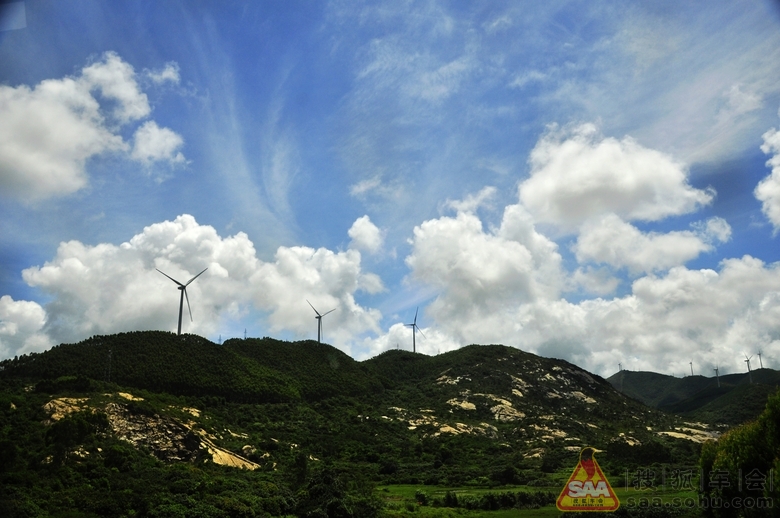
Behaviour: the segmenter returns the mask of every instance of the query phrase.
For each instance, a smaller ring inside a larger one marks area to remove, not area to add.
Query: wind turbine
[[[752,354],[749,358],[746,354],[744,362],[745,361],[747,365],[749,376],[749,380],[751,385],[752,383],[752,376],[750,368],[750,359],[752,358]]]
[[[307,302],[312,308],[316,314],[315,318],[318,322],[318,343],[321,343],[322,329],[322,318],[326,315],[338,308],[335,308],[321,315],[307,299]]]
[[[720,387],[719,378],[719,367],[716,363],[716,367],[714,369],[716,376],[717,384],[718,388]]]
[[[760,368],[763,369],[762,358],[761,359],[762,353],[762,352],[760,349],[757,354],[758,354],[759,359],[760,363]]]
[[[693,373],[692,361],[690,362],[689,363],[691,370],[691,376],[695,375]]]
[[[413,321],[414,322],[409,324],[405,324],[405,326],[412,327],[413,333],[413,352],[416,352],[416,331],[418,331],[418,329],[423,337],[424,337],[424,335],[417,324],[416,324],[419,307],[416,308],[415,316]]]
[[[186,290],[187,286],[208,269],[208,268],[205,269],[192,278],[185,284],[183,284],[156,268],[156,270],[167,277],[178,285],[178,289],[181,291],[180,302],[179,314],[178,321],[178,335],[182,334],[181,333],[182,318],[183,308],[183,302],[186,296],[187,300],[189,313],[192,321],[192,316],[191,309]]]

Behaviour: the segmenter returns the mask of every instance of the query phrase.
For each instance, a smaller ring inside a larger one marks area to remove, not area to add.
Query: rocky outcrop
[[[200,439],[190,428],[173,418],[161,416],[156,414],[152,416],[133,414],[125,406],[110,402],[105,409],[110,425],[117,437],[128,442],[139,448],[146,448],[160,460],[169,461],[195,461],[202,457],[205,452]]]
[[[124,403],[114,401],[103,404],[91,405],[88,398],[63,398],[54,398],[43,406],[50,417],[45,423],[50,424],[63,418],[72,413],[87,410],[105,412],[113,433],[120,439],[131,443],[134,447],[148,451],[160,460],[168,462],[192,462],[210,458],[214,463],[244,469],[255,470],[261,466],[214,443],[215,438],[204,430],[197,427],[195,422],[184,423],[176,418],[145,411],[139,412],[137,408]],[[132,402],[144,400],[127,393],[117,393],[121,400]],[[182,408],[194,417],[200,417],[200,412],[193,408]]]

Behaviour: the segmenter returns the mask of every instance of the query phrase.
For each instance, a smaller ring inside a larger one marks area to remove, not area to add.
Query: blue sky
[[[307,299],[322,311],[339,308],[323,320],[325,340],[361,360],[392,347],[412,347],[409,323],[420,306],[418,350],[431,355],[472,343],[502,343],[547,356],[561,357],[606,376],[622,366],[680,375],[693,369],[709,376],[716,363],[731,372],[744,369],[744,356],[762,351],[763,364],[776,367],[780,353],[780,133],[780,10],[774,2],[713,2],[707,8],[676,2],[455,3],[451,2],[111,2],[30,0],[3,4],[0,13],[0,357],[4,358],[102,334],[139,329],[176,330],[178,291],[155,267],[184,282],[208,266],[209,270],[188,288],[193,316],[182,329],[216,340],[247,334],[292,339],[316,337],[316,323]]]

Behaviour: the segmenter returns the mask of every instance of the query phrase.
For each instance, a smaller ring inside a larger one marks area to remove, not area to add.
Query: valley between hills
[[[233,339],[219,345],[198,336],[149,331],[94,337],[77,344],[63,344],[47,351],[0,362],[0,509],[2,516],[471,516],[559,516],[555,501],[585,446],[596,447],[599,465],[622,498],[636,488],[662,490],[668,473],[690,473],[689,486],[662,494],[695,497],[703,456],[727,430],[766,414],[767,398],[776,391],[780,374],[767,368],[753,373],[753,385],[738,375],[721,376],[721,387],[712,387],[713,380],[699,376],[679,379],[655,374],[622,371],[606,380],[565,361],[541,357],[502,345],[473,345],[433,357],[394,349],[360,363],[331,346],[313,341],[287,342],[267,338]],[[699,516],[702,510],[667,508],[661,516]],[[624,506],[616,514],[636,517],[645,511]],[[777,463],[777,446],[770,445],[769,463]]]

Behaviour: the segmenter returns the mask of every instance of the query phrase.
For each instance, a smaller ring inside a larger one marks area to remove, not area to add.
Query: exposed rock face
[[[674,431],[662,431],[657,433],[660,435],[664,435],[675,438],[689,440],[698,443],[703,443],[709,440],[717,440],[720,434],[716,432],[704,429],[699,429],[687,427],[676,427]],[[707,425],[698,425],[704,427]]]
[[[101,410],[105,412],[112,430],[119,439],[129,442],[135,447],[145,449],[161,460],[169,462],[193,462],[210,455],[212,461],[218,464],[244,469],[255,470],[261,466],[214,443],[215,438],[204,430],[192,428],[197,424],[192,422],[186,424],[175,418],[157,414],[139,413],[132,412],[124,403],[110,402],[99,407],[90,406],[88,398],[55,398],[44,405],[44,410],[51,416],[45,423],[50,424],[63,418],[72,413],[89,409],[93,411]],[[127,393],[116,394],[127,401],[142,401],[144,400]],[[193,408],[183,408],[191,415],[199,418],[200,412]],[[236,434],[229,432],[234,436],[243,436],[246,434]]]
[[[406,422],[408,429],[429,437],[451,434],[472,434],[493,437],[498,440],[521,437],[530,448],[552,443],[571,451],[577,451],[591,443],[609,439],[608,434],[628,440],[630,445],[638,445],[659,433],[664,437],[700,441],[717,436],[699,422],[682,427],[673,417],[664,416],[625,399],[605,381],[564,362],[537,357],[520,351],[505,350],[505,356],[474,363],[464,363],[430,375],[417,383],[427,385],[426,390],[441,402],[434,412],[423,409],[416,410],[391,407],[383,419]],[[660,431],[649,433],[644,426],[649,418]],[[480,422],[490,415],[495,426]],[[533,458],[537,452],[531,452]]]
[[[194,461],[203,456],[203,450],[200,438],[184,424],[172,418],[157,415],[151,416],[131,414],[124,406],[114,403],[109,403],[105,410],[111,426],[118,438],[129,442],[136,447],[144,447],[148,449],[158,458],[165,461]]]
[[[494,415],[495,419],[501,421],[515,421],[524,418],[525,414],[517,410],[510,405],[501,404],[493,406],[489,409]]]
[[[63,397],[54,399],[44,405],[44,409],[50,416],[49,420],[45,421],[45,424],[50,424],[61,419],[71,413],[78,412],[86,408],[86,403],[89,398],[71,398]]]
[[[200,441],[207,451],[211,454],[213,462],[217,464],[244,469],[254,470],[260,468],[261,466],[247,459],[216,445],[211,439],[206,432],[202,430],[196,432],[200,437]],[[248,447],[244,445],[244,450]]]

